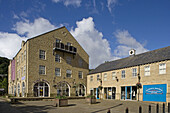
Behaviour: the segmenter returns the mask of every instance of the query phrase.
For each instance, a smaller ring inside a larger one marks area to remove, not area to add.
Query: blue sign
[[[162,102],[166,102],[166,98],[167,86],[166,84],[155,84],[153,85],[143,85],[143,101],[151,101]]]

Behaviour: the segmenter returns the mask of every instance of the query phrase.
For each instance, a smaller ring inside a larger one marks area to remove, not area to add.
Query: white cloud
[[[112,8],[114,8],[114,7],[118,2],[118,0],[107,0],[107,6],[109,11],[112,12]]]
[[[76,39],[89,55],[90,57],[90,68],[94,68],[105,61],[112,60],[116,57],[114,57],[111,54],[111,50],[108,40],[103,38],[103,34],[96,29],[94,24],[93,19],[92,17],[86,18],[88,19],[83,18],[83,20],[76,22],[77,26],[75,29],[71,29],[71,32],[72,34]]]
[[[13,33],[1,32],[0,33],[0,56],[6,57],[12,59],[16,54],[19,49],[20,49],[22,40],[26,40],[26,39],[25,37],[21,37],[18,35]]]
[[[61,2],[63,2],[65,6],[74,5],[72,6],[80,7],[81,5],[82,0],[51,0],[56,3]]]
[[[16,32],[20,35],[26,35],[26,37],[30,38],[35,36],[38,35],[39,35],[46,32],[54,29],[57,28],[57,27],[53,25],[46,19],[42,18],[37,18],[39,19],[35,19],[33,23],[29,22],[29,20],[26,20],[18,22],[15,24],[13,30],[18,31]]]
[[[131,35],[127,30],[123,30],[121,31],[119,30],[114,33],[114,34],[117,39],[117,40],[119,44],[115,50],[114,49],[114,54],[117,56],[123,57],[128,56],[128,52],[130,49],[134,49],[136,50],[136,54],[142,53],[148,51],[145,47],[144,49],[144,45],[140,43],[133,37]]]

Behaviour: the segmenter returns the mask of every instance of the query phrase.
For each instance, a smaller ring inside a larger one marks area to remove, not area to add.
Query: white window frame
[[[116,78],[116,72],[112,72],[112,80],[115,80]]]
[[[44,50],[39,50],[39,59],[45,60],[46,58],[46,51]]]
[[[104,79],[102,80],[107,81],[107,73],[104,73]]]
[[[71,78],[72,76],[72,70],[68,69],[66,71],[66,76],[67,78]],[[68,77],[68,75],[69,75],[69,76]]]
[[[166,74],[166,64],[165,63],[161,63],[160,65],[159,63],[159,74]]]
[[[59,68],[55,68],[55,76],[61,76],[61,69]]]
[[[137,68],[132,68],[132,76],[135,77],[137,76]]]
[[[55,62],[61,62],[60,55],[59,54],[55,54]]]
[[[79,79],[83,79],[83,72],[81,71],[79,71],[78,74]]]
[[[121,78],[124,79],[125,79],[125,72],[126,74],[125,70],[122,70],[121,73]]]
[[[150,76],[150,66],[145,66],[144,69],[145,72],[145,76]]]
[[[43,65],[39,65],[39,74],[42,75],[46,75],[46,67]]]

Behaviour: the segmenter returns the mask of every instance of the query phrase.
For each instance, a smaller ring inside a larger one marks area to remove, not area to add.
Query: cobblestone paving
[[[108,109],[110,109],[111,113],[125,113],[125,110],[128,106],[129,112],[130,113],[138,113],[139,106],[142,106],[142,113],[148,113],[148,106],[151,105],[152,107],[152,113],[156,113],[156,104],[147,103],[145,102],[131,101],[127,101],[109,100],[97,100],[97,103],[91,105],[87,103],[86,102],[84,99],[74,100],[69,100],[69,105],[66,107],[54,107],[53,104],[54,104],[53,101],[24,101],[14,104],[10,104],[5,102],[0,99],[0,113],[107,113]],[[162,106],[160,103],[159,113],[162,113]],[[167,113],[167,105],[166,107],[166,113]]]

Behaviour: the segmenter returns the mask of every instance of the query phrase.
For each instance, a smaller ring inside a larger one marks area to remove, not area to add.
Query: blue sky
[[[67,28],[82,46],[86,50],[90,57],[90,68],[94,68],[98,65],[104,62],[128,56],[128,51],[132,48],[136,49],[137,54],[156,49],[164,47],[169,46],[170,40],[170,0],[0,0],[0,56],[10,58],[14,57],[17,52],[20,48],[21,41],[54,29],[64,26]]]

